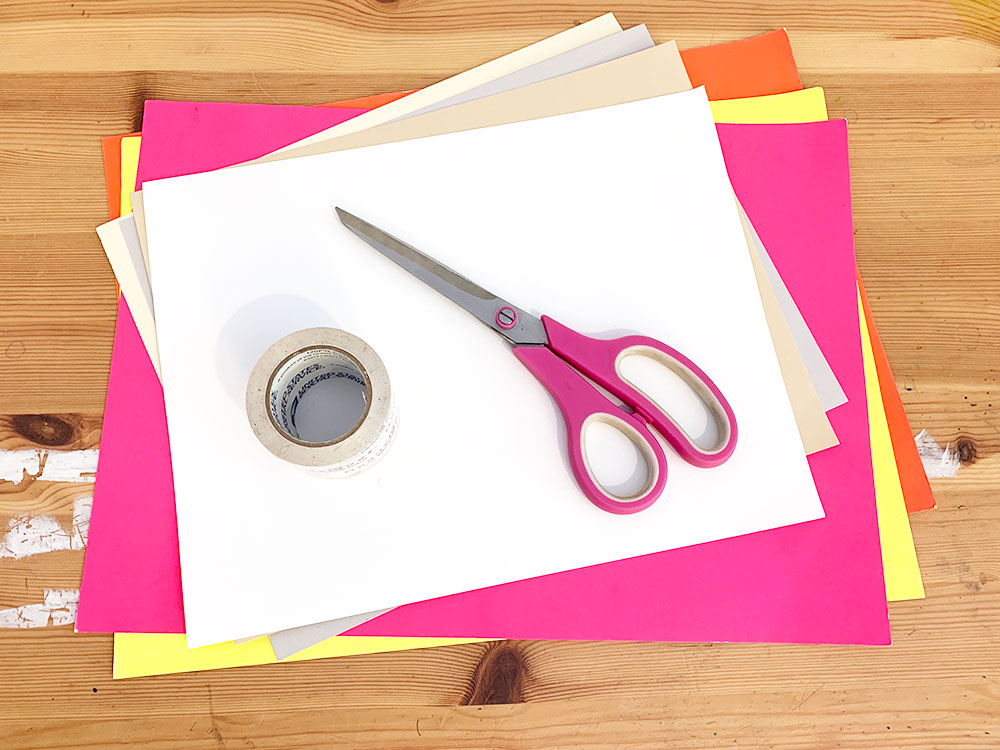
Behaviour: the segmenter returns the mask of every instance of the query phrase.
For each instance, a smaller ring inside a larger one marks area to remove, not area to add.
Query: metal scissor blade
[[[483,323],[515,344],[526,345],[547,343],[547,337],[541,320],[489,292],[458,273],[402,241],[343,209],[335,206],[335,211],[343,224],[376,250],[441,294],[456,303]]]

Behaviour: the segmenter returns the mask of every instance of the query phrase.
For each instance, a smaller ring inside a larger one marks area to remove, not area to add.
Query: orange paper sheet
[[[120,217],[121,173],[121,156],[120,145],[123,138],[142,134],[134,133],[109,136],[102,138],[102,150],[104,162],[109,218],[114,219]]]
[[[877,331],[868,299],[859,272],[858,281],[864,314],[870,333],[881,395],[889,428],[890,436],[907,512],[911,513],[935,508],[936,504],[929,481],[923,466],[904,407],[893,377],[885,351]]]
[[[681,51],[681,56],[693,87],[704,85],[710,100],[731,99],[789,92],[801,89],[802,85],[786,31],[782,29],[747,39]]]
[[[693,86],[705,85],[710,99],[715,100],[743,98],[801,90],[802,86],[786,30],[782,29],[751,38],[718,45],[682,50],[681,55]],[[879,388],[882,398],[898,475],[908,513],[934,508],[935,502],[883,347],[881,343],[859,273],[858,280],[866,320],[875,354],[875,362]]]
[[[397,100],[402,98],[413,92],[413,90],[408,91],[404,91],[373,95],[320,105],[325,107],[348,108],[373,109]]]

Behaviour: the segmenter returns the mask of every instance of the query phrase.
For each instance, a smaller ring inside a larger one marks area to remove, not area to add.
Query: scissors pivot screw
[[[515,310],[508,306],[504,306],[499,309],[496,314],[496,322],[501,328],[510,329],[516,325],[517,321],[517,315]]]

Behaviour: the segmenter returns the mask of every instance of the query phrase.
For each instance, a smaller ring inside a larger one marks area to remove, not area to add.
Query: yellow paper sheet
[[[266,637],[238,644],[227,643],[188,650],[185,634],[173,634],[117,633],[114,638],[113,679],[126,678],[274,663],[278,662]],[[414,649],[477,642],[469,639],[369,637],[334,637],[313,646],[282,661],[287,662]]]
[[[868,406],[878,520],[887,596],[888,601],[921,599],[925,596],[900,480],[897,471],[889,430],[878,381],[871,338],[858,289],[858,299],[867,401]]]
[[[887,600],[896,601],[924,598],[924,592],[901,485],[889,434],[888,425],[880,392],[868,327],[862,310],[860,317],[877,511]],[[827,119],[827,112],[822,89],[818,87],[784,94],[711,102],[713,113],[717,122],[742,123],[790,123],[813,122]]]
[[[721,123],[759,124],[816,122],[828,119],[824,91],[820,86],[796,91],[772,95],[710,102],[714,120]]]
[[[124,216],[132,212],[132,208],[130,198],[131,192],[135,189],[141,138],[141,135],[123,137],[120,142],[121,164],[120,176],[121,180],[120,214]]]

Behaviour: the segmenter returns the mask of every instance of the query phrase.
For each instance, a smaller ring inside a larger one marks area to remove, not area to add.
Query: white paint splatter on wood
[[[16,559],[20,559],[47,552],[63,550],[81,550],[85,548],[88,534],[93,498],[89,495],[75,499],[71,531],[65,530],[56,519],[49,515],[26,516],[16,516],[9,519],[6,535],[0,541],[0,559],[7,557]]]
[[[36,628],[72,624],[75,620],[79,597],[79,590],[56,590],[48,589],[43,591],[43,602],[24,605],[12,608],[0,609],[0,628]]]
[[[0,558],[20,559],[47,552],[63,550],[82,550],[86,547],[93,499],[90,495],[77,498],[74,502],[72,525],[70,532],[63,528],[56,519],[49,515],[20,516],[9,519],[7,533],[0,541]],[[43,601],[12,608],[0,609],[0,628],[33,628],[71,624],[75,622],[79,596],[79,590],[45,589],[43,593]]]
[[[44,449],[20,449],[18,450],[0,450],[0,481],[9,481],[18,484],[25,481],[32,480],[62,482],[91,482],[95,481],[99,449],[86,449],[70,451],[52,451]]]
[[[89,495],[77,498],[74,502],[74,509],[72,525],[72,529],[70,537],[70,549],[82,550],[86,547],[89,531],[89,526],[91,517],[93,500],[92,496]]]
[[[956,475],[961,465],[961,461],[957,453],[951,451],[950,443],[946,445],[944,449],[932,438],[928,434],[926,430],[922,430],[915,439],[920,456],[927,476],[931,478],[944,477],[952,477]]]

